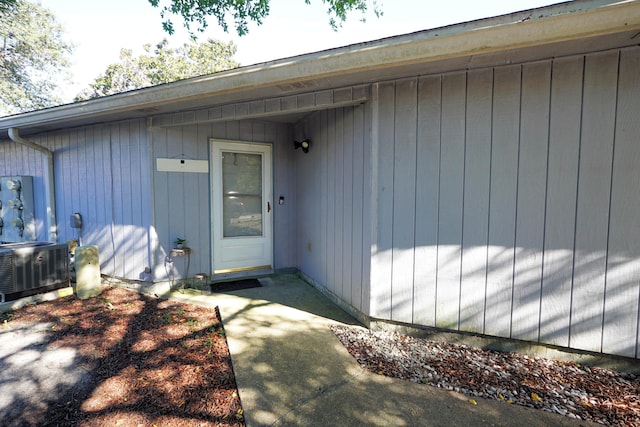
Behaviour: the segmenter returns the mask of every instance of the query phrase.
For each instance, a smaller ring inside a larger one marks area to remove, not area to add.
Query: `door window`
[[[224,238],[263,236],[263,204],[262,195],[263,191],[262,174],[262,156],[258,154],[222,151],[223,206],[223,234]]]

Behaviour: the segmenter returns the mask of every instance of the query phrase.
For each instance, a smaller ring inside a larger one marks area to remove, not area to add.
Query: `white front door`
[[[211,167],[213,266],[214,274],[230,273],[258,269],[272,269],[272,177],[271,146],[266,144],[254,144],[211,139]]]

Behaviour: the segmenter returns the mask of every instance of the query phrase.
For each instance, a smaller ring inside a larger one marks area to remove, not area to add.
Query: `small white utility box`
[[[101,284],[100,267],[98,250],[98,246],[80,246],[75,249],[76,290],[76,295],[81,299],[87,299],[98,295],[102,292]]]

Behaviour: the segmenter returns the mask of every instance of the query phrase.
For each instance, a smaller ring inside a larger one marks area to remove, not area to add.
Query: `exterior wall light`
[[[295,149],[302,148],[302,150],[304,153],[308,153],[310,145],[310,141],[307,139],[305,139],[301,141],[294,141],[294,147]]]

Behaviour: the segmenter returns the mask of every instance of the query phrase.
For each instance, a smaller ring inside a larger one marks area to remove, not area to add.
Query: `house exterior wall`
[[[281,195],[285,197],[286,203],[280,206],[274,201],[274,269],[295,268],[294,248],[295,228],[295,189],[292,163],[292,137],[290,125],[247,120],[198,124],[152,129],[153,165],[156,158],[182,158],[200,160],[209,160],[211,138],[237,141],[267,143],[272,144],[274,168],[274,200]],[[176,237],[185,237],[192,252],[190,262],[190,275],[201,272],[210,274],[212,254],[211,239],[210,177],[208,173],[191,173],[157,172],[154,165],[153,182],[154,229],[156,233],[152,242],[154,274],[155,280],[167,280],[174,274],[184,278],[185,266],[183,260],[174,259],[173,263],[165,263]]]
[[[371,171],[369,167],[371,157],[370,128],[370,112],[368,103],[355,106],[319,111],[312,114],[295,130],[298,140],[306,137],[312,141],[309,153],[305,154],[300,149],[294,152],[296,195],[296,241],[297,267],[318,286],[357,311],[365,314],[369,312],[370,235]]]
[[[361,104],[314,111],[294,129],[288,124],[216,118],[214,122],[176,125],[186,116],[198,120],[198,114],[163,115],[161,126],[148,128],[144,119],[67,130],[28,138],[54,151],[56,196],[59,242],[78,237],[67,221],[73,211],[83,214],[82,244],[98,244],[103,273],[135,279],[150,265],[157,281],[184,274],[182,262],[165,263],[175,237],[184,236],[193,250],[189,273],[211,272],[209,174],[159,173],[154,166],[156,157],[209,158],[209,138],[270,143],[274,150],[274,202],[283,195],[285,205],[274,204],[274,268],[296,267],[319,286],[356,311],[376,319],[485,334],[638,358],[640,354],[640,219],[640,120],[640,47],[635,47],[518,64],[426,75],[375,83]],[[5,140],[0,145],[0,175],[34,175],[39,239],[45,240],[43,171],[45,162],[40,154]],[[291,147],[293,138],[310,137],[313,146],[307,155]]]
[[[157,172],[155,159],[159,157],[179,157],[209,160],[209,138],[271,143],[273,147],[274,177],[274,194],[284,195],[288,203],[274,206],[274,269],[295,268],[295,186],[292,161],[291,130],[289,125],[254,121],[236,121],[161,128],[149,128],[146,120],[132,120],[103,125],[78,128],[30,137],[30,141],[48,148],[54,152],[55,192],[59,242],[80,238],[82,245],[98,245],[102,274],[129,279],[148,279],[144,269],[150,266],[154,282],[184,277],[186,264],[182,259],[167,260],[176,237],[185,237],[192,251],[188,273],[211,273],[210,174]],[[43,176],[46,159],[41,153],[4,140],[0,146],[0,176],[29,175],[34,177],[35,206],[38,240],[47,240]],[[76,211],[82,214],[83,227],[79,232],[70,227],[69,216]]]
[[[145,120],[132,120],[112,124],[87,127],[29,137],[30,141],[54,151],[54,171],[58,242],[79,238],[82,245],[98,245],[102,272],[113,276],[137,279],[151,260],[149,246],[151,231],[151,197],[148,189],[150,185],[150,154]],[[0,175],[20,174],[34,176],[34,185],[37,228],[38,232],[37,240],[47,240],[45,219],[45,207],[43,177],[46,161],[44,155],[9,141],[3,141],[0,145]],[[70,227],[69,216],[77,211],[82,214],[83,228],[78,231]]]
[[[34,207],[34,213],[36,229],[36,239],[40,241],[46,241],[48,237],[46,220],[44,215],[39,215],[40,212],[44,212],[45,206],[45,186],[42,173],[45,170],[47,161],[46,156],[30,148],[20,145],[8,140],[0,140],[0,176],[7,176],[24,175],[33,177]],[[0,241],[4,241],[3,236],[0,236]]]
[[[638,358],[639,354],[640,241],[638,237],[640,204],[640,120],[640,47],[520,64],[412,78],[374,84],[372,102],[374,187],[370,317],[380,319],[491,335]]]

